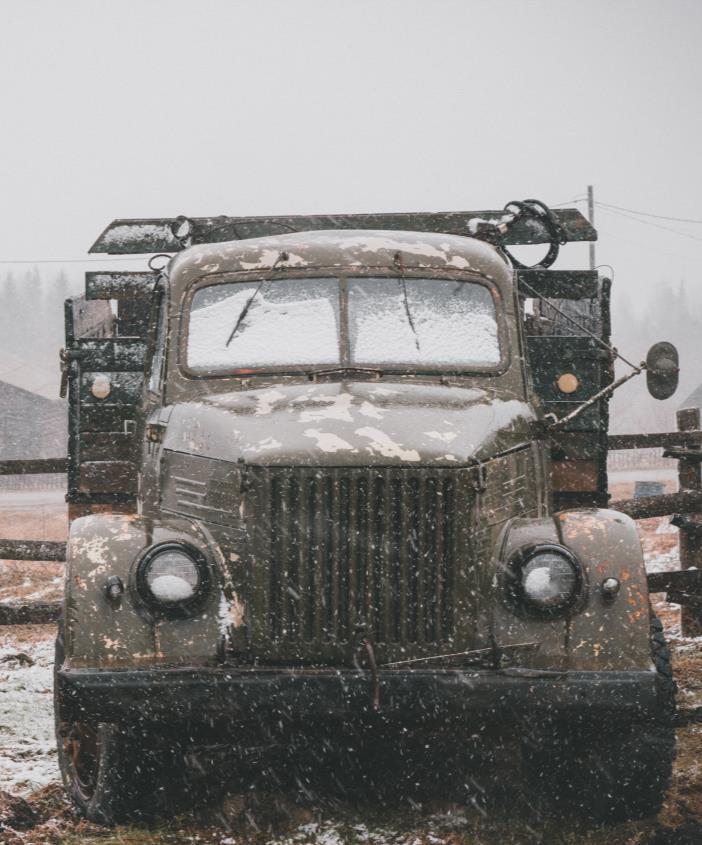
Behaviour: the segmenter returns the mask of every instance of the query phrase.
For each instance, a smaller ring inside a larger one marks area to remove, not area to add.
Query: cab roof
[[[395,274],[400,270],[457,271],[469,272],[500,284],[509,283],[513,271],[506,258],[495,247],[474,238],[446,234],[362,229],[301,232],[220,243],[202,244],[185,249],[171,260],[168,271],[172,286],[181,287],[205,275],[247,271],[323,269],[353,271],[374,269]]]

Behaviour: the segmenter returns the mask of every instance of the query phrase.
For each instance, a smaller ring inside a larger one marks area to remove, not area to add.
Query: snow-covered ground
[[[40,787],[60,780],[56,757],[53,720],[52,680],[53,658],[53,641],[47,638],[34,643],[22,642],[18,645],[5,636],[0,642],[0,788],[26,795]],[[25,655],[33,661],[31,665],[15,655]]]
[[[644,469],[640,468],[622,469],[609,469],[608,474],[609,482],[610,486],[623,483],[639,481],[676,481],[678,476],[677,470],[674,464],[669,468]]]
[[[457,812],[438,814],[423,818],[422,825],[426,830],[421,837],[416,833],[399,832],[383,827],[370,827],[365,824],[353,824],[330,820],[316,821],[301,825],[285,837],[272,839],[266,845],[424,845],[442,845],[452,840],[451,834],[456,834],[468,827],[468,820],[464,812]],[[221,844],[225,845],[226,839]]]

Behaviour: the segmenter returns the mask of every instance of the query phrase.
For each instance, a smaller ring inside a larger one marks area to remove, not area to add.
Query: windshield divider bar
[[[346,277],[339,277],[338,281],[339,287],[339,347],[341,368],[346,368],[350,367],[350,334],[348,322],[349,313],[348,302],[348,283]]]

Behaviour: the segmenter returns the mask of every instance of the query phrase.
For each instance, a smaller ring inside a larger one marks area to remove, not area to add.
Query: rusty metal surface
[[[187,239],[179,239],[173,234],[179,223],[179,218],[118,219],[109,224],[90,249],[90,253],[131,254],[179,251],[194,244],[217,243],[298,232],[346,230],[379,230],[458,235],[470,235],[470,222],[478,220],[496,223],[505,216],[503,209],[466,212],[400,213],[313,215],[274,216],[268,217],[217,217],[189,218],[193,231]],[[578,209],[562,209],[553,211],[557,221],[563,228],[569,241],[595,241],[598,235]],[[532,244],[549,242],[550,238],[543,225],[532,218],[515,223],[506,236],[506,244]]]
[[[222,579],[222,560],[215,545],[209,542],[207,533],[191,519],[167,518],[156,524],[132,515],[106,515],[82,517],[71,524],[65,583],[65,640],[68,665],[108,665],[113,667],[164,664],[194,665],[215,662],[221,636]],[[128,585],[133,577],[133,567],[143,550],[152,543],[186,542],[206,555],[213,568],[214,583],[200,614],[184,619],[164,619],[147,611],[132,600],[124,600],[117,609],[106,601],[105,587],[108,576],[117,575]]]
[[[567,510],[539,520],[516,519],[509,526],[498,556],[505,562],[520,548],[550,542],[563,545],[574,553],[583,566],[584,584],[580,603],[571,615],[553,620],[531,619],[518,616],[502,602],[495,603],[494,635],[500,643],[540,640],[541,647],[528,664],[535,667],[571,669],[646,669],[650,664],[648,593],[644,566],[635,523],[629,518],[611,510]],[[614,602],[608,604],[601,591],[601,584],[608,577],[618,577],[623,587]]]

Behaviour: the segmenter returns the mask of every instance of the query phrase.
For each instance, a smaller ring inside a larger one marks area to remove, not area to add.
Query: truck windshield
[[[498,327],[494,301],[489,289],[481,283],[446,279],[389,278],[298,278],[252,282],[222,283],[199,288],[191,300],[187,339],[187,366],[192,372],[205,374],[246,370],[293,370],[334,366],[380,367],[394,369],[459,371],[495,367],[501,360]]]

